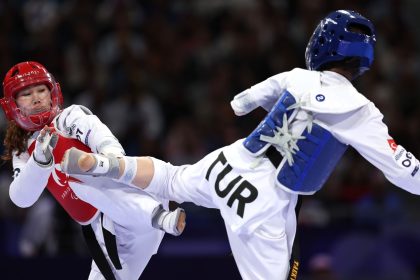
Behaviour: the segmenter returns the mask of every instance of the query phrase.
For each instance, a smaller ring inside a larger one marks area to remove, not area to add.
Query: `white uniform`
[[[103,218],[97,213],[87,222],[91,224],[97,239],[109,261],[105,248],[102,226],[116,236],[117,249],[122,267],[121,271],[116,269],[111,265],[117,278],[123,280],[130,279],[137,280],[147,264],[152,255],[156,253],[165,232],[152,228],[151,219],[153,210],[161,203],[148,194],[140,190],[113,182],[107,189],[100,188],[93,184],[79,184],[70,182],[70,186],[76,195],[75,199],[80,199],[90,204],[103,213]],[[106,154],[123,155],[124,151],[120,144],[110,131],[96,116],[91,114],[89,110],[81,106],[73,105],[63,110],[53,121],[54,126],[59,134],[69,138],[77,139],[89,147],[93,152]],[[14,180],[10,186],[10,198],[18,207],[28,207],[35,203],[45,188],[51,174],[58,185],[60,178],[56,176],[60,162],[46,168],[40,167],[27,151],[19,156],[13,155]],[[92,262],[92,269],[88,279],[93,280],[105,279],[102,275],[94,262]],[[28,147],[34,142],[39,132],[36,132],[29,141]],[[167,201],[163,201],[164,207],[167,207]]]
[[[289,261],[296,230],[296,219],[295,210],[298,194],[304,192],[294,191],[278,182],[276,167],[265,157],[257,158],[245,148],[242,139],[233,144],[214,151],[195,164],[176,167],[153,158],[156,173],[146,191],[179,202],[191,202],[206,207],[219,209],[224,218],[233,254],[243,279],[285,279],[289,269]],[[259,106],[270,110],[285,90],[292,94],[300,106],[288,125],[293,135],[301,135],[302,131],[310,123],[315,123],[327,130],[343,145],[351,145],[365,158],[384,173],[387,179],[397,186],[415,194],[420,194],[419,161],[401,146],[397,145],[389,135],[387,127],[382,121],[383,116],[373,103],[360,94],[346,78],[334,72],[320,72],[296,69],[272,77],[254,86],[237,96],[231,104],[237,115],[245,114]],[[287,159],[283,158],[280,166],[287,164]],[[260,163],[255,165],[256,159]]]

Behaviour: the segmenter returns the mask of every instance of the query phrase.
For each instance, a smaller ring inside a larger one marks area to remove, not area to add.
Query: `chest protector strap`
[[[307,127],[302,135],[304,138],[297,141],[298,150],[293,155],[293,162],[291,165],[287,162],[279,166],[277,173],[277,180],[281,187],[285,188],[289,192],[301,194],[312,194],[319,190],[324,184],[347,149],[347,145],[340,142],[327,130],[314,122],[309,133]]]
[[[284,115],[286,114],[288,120],[290,120],[292,114],[295,110],[290,107],[297,103],[292,94],[287,91],[285,91],[270,111],[253,132],[245,139],[243,144],[247,150],[256,156],[263,154],[268,148],[271,145],[265,141],[261,140],[261,136],[274,137],[274,133],[278,127],[283,127]]]

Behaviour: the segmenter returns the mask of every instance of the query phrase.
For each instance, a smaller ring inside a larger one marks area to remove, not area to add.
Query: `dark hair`
[[[3,143],[5,148],[4,153],[1,157],[1,159],[6,161],[11,160],[13,156],[13,152],[16,151],[18,156],[23,152],[27,151],[27,146],[28,140],[32,133],[25,130],[19,127],[14,121],[10,121],[7,128],[5,138]]]

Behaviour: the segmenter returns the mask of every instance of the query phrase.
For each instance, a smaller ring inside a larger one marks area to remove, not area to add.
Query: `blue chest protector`
[[[347,149],[348,146],[340,142],[327,130],[314,123],[311,132],[306,129],[302,135],[305,139],[298,140],[296,145],[300,148],[293,156],[293,165],[286,163],[277,171],[277,179],[279,183],[291,191],[302,194],[311,194],[321,189],[324,184]]]
[[[278,182],[290,192],[302,194],[312,194],[322,188],[322,187],[347,149],[347,145],[340,142],[327,130],[315,123],[313,123],[310,131],[306,128],[295,144],[299,149],[293,148],[291,154],[292,160],[285,162],[281,168],[278,168],[276,176]],[[296,102],[294,97],[289,92],[285,91],[264,119],[258,126],[244,141],[244,145],[247,150],[256,155],[259,155],[266,151],[270,144],[260,139],[266,136],[273,137],[278,128],[285,127],[285,115],[289,119],[295,109],[291,109]]]

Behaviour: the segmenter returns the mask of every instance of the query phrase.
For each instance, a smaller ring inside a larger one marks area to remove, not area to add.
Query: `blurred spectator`
[[[309,275],[308,280],[336,280],[338,279],[333,271],[333,267],[331,255],[323,253],[320,253],[315,255],[310,259],[309,266]]]

